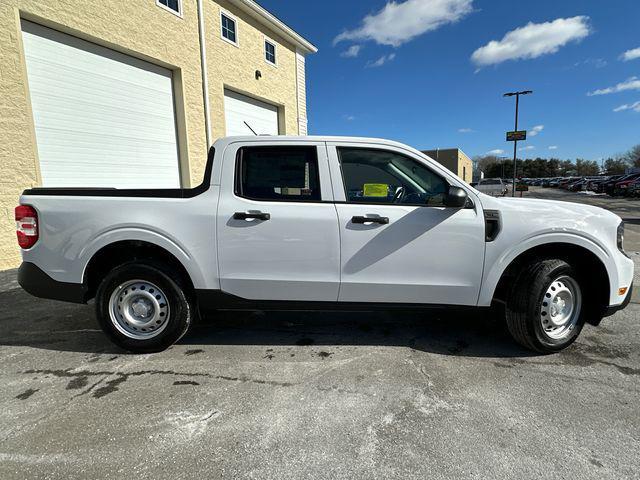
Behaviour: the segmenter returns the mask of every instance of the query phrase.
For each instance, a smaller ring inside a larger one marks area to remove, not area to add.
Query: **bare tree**
[[[624,157],[628,164],[634,167],[640,167],[640,144],[631,148],[624,156]]]

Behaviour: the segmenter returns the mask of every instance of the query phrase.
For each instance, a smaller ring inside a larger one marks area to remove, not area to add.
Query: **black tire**
[[[548,335],[543,326],[541,319],[541,311],[545,295],[554,280],[564,276],[572,278],[579,286],[582,292],[586,292],[577,273],[567,262],[557,259],[537,259],[524,265],[517,277],[509,293],[506,304],[506,321],[509,332],[516,341],[525,348],[540,353],[554,353],[562,350],[574,342],[580,333],[585,323],[586,311],[584,303],[585,295],[581,295],[581,307],[579,316],[574,326],[561,338],[554,338]]]
[[[101,327],[111,341],[120,347],[133,353],[151,353],[163,351],[172,345],[185,335],[193,321],[193,308],[183,286],[176,280],[179,276],[171,273],[166,267],[149,263],[131,262],[116,267],[107,274],[97,289],[95,306],[97,319]],[[112,317],[109,304],[112,295],[120,285],[133,280],[142,280],[157,286],[163,293],[169,308],[165,326],[161,332],[152,338],[144,339],[131,338],[120,331]]]

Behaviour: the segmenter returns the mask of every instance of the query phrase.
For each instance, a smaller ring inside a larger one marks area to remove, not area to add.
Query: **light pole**
[[[528,95],[534,92],[530,90],[525,91],[513,92],[506,93],[502,96],[509,97],[516,96],[515,122],[515,131],[518,132],[518,121],[519,103],[519,99],[520,95]],[[517,160],[517,140],[514,140],[514,148],[513,167],[514,169],[513,174],[512,197],[515,197],[516,180]]]
[[[501,177],[504,181],[506,172],[505,169],[505,163],[509,161],[508,157],[502,156],[504,157],[500,157],[500,161],[502,169],[502,173]]]

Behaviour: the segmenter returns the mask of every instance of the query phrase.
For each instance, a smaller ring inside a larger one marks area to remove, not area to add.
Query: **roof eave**
[[[312,54],[318,51],[317,47],[303,37],[267,10],[252,0],[232,0],[230,1],[257,20],[277,33],[293,44],[304,54]]]

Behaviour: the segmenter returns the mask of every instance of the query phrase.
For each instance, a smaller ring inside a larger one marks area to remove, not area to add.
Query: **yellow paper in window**
[[[369,184],[364,184],[363,189],[363,196],[368,197],[387,197],[388,193],[388,184],[375,184],[371,183]]]

